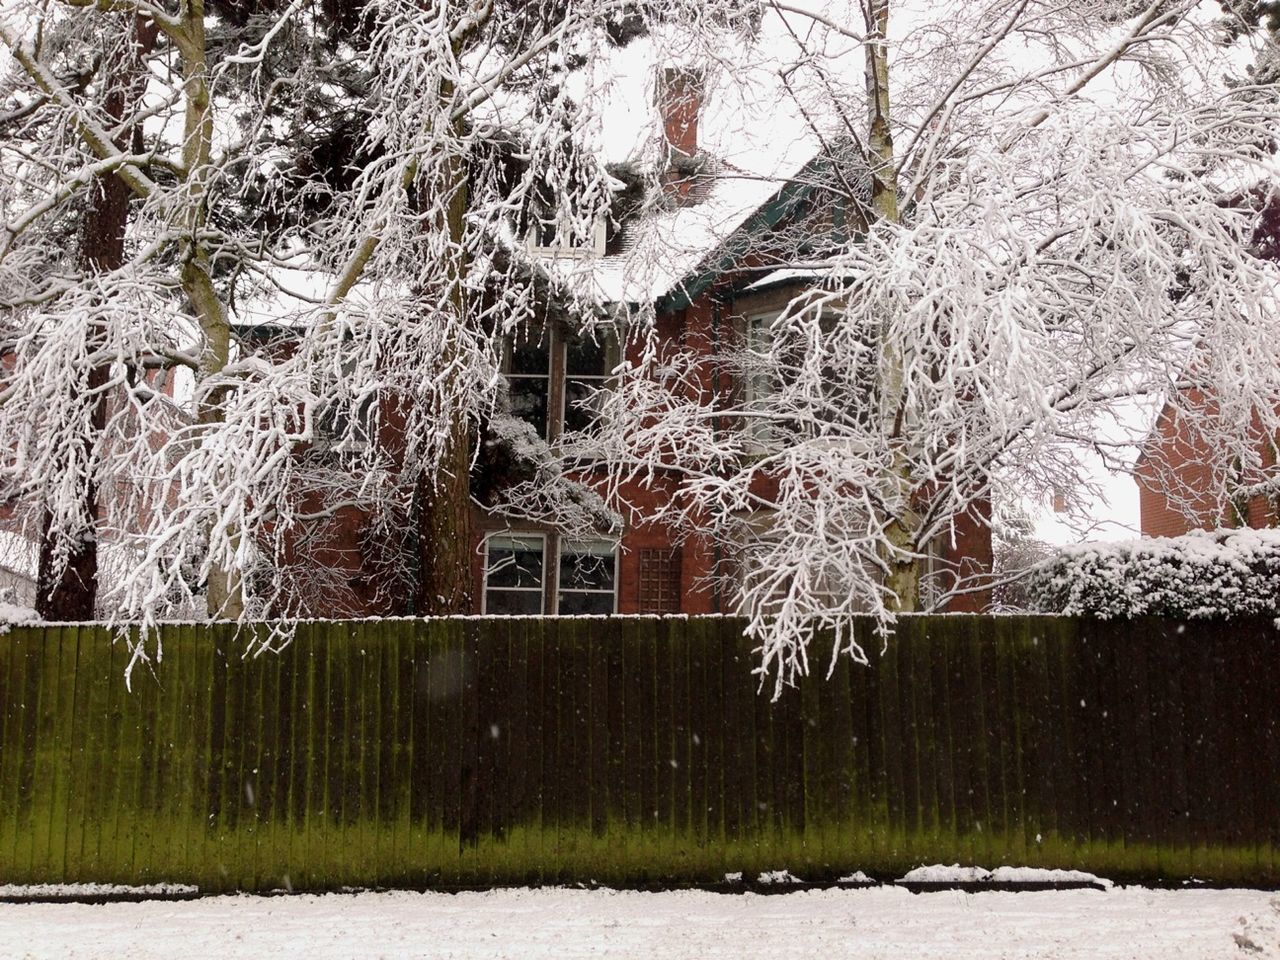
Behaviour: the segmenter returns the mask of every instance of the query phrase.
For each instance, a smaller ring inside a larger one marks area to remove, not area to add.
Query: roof
[[[587,288],[592,296],[605,303],[630,304],[653,303],[662,312],[682,309],[722,276],[744,268],[743,260],[757,245],[755,239],[776,227],[806,199],[821,188],[835,161],[824,151],[790,163],[768,175],[751,175],[711,159],[712,173],[702,176],[704,182],[693,188],[703,194],[691,203],[654,203],[626,225],[621,250],[609,256],[551,263],[550,272]],[[767,285],[819,277],[821,271],[812,267],[771,270]],[[749,282],[749,288],[760,288],[764,280]]]
[[[696,50],[689,59],[705,69],[705,88],[698,120],[699,157],[705,170],[691,176],[696,202],[667,203],[656,188],[667,159],[659,115],[654,103],[654,82],[660,67],[672,65],[672,38],[643,38],[609,54],[608,62],[592,68],[607,75],[600,130],[594,132],[600,156],[607,164],[624,165],[647,176],[650,194],[636,216],[623,225],[622,248],[607,257],[554,261],[550,270],[603,302],[617,304],[656,303],[660,310],[680,309],[736,264],[752,237],[775,226],[821,177],[812,176],[832,164],[823,142],[840,151],[840,132],[819,136],[799,109],[780,75],[795,50],[779,20],[766,18],[762,34],[752,45],[727,37],[734,50],[718,60]]]

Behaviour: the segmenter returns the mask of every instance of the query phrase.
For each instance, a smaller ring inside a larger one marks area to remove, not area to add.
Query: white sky
[[[1109,471],[1094,459],[1093,480],[1104,489],[1105,499],[1094,500],[1089,509],[1089,522],[1084,526],[1069,524],[1062,515],[1055,514],[1051,504],[1027,504],[1035,522],[1034,537],[1053,545],[1064,545],[1086,541],[1109,541],[1134,539],[1140,535],[1139,524],[1140,519],[1138,487],[1132,477],[1126,474]]]

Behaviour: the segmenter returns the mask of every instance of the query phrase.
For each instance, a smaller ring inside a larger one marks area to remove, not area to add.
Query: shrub
[[[1222,619],[1239,616],[1280,615],[1280,530],[1244,529],[1198,531],[1174,538],[1155,538],[1113,543],[1086,544],[1064,548],[1029,574],[1029,590],[1036,610],[1108,618],[1126,618],[1149,615],[1188,619]]]

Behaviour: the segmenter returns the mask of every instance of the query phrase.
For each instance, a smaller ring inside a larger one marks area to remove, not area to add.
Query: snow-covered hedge
[[[1030,574],[1029,590],[1035,607],[1041,611],[1106,618],[1122,618],[1151,615],[1190,619],[1213,619],[1252,615],[1280,615],[1280,530],[1239,529],[1195,532],[1179,537],[1080,545],[1065,548]]]

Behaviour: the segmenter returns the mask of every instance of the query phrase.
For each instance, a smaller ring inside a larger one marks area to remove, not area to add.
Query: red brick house
[[[807,231],[848,231],[842,203],[823,193],[817,171],[835,161],[830,155],[804,156],[772,177],[759,177],[704,153],[699,147],[700,96],[698,75],[684,69],[663,70],[657,83],[667,162],[657,181],[661,202],[647,205],[644,217],[620,215],[617,229],[601,229],[580,248],[555,247],[553,238],[531,237],[529,245],[551,275],[569,272],[589,277],[600,300],[624,307],[652,306],[660,348],[675,345],[706,359],[698,371],[699,387],[709,395],[728,397],[750,386],[736,381],[725,361],[812,282],[802,272],[767,268],[772,255]],[[658,476],[646,486],[631,485],[624,496],[640,508],[624,529],[586,540],[569,540],[549,524],[516,524],[472,504],[474,608],[476,614],[665,613],[701,614],[733,611],[736,600],[732,584],[712,573],[724,570],[730,549],[704,536],[683,537],[645,518],[645,504],[656,505],[673,495],[674,481]],[[506,372],[511,411],[553,447],[565,432],[585,426],[593,414],[580,400],[608,381],[619,360],[619,338],[581,336],[564,321],[552,320],[507,347]],[[326,617],[405,614],[403,590],[395,586],[394,556],[383,555],[367,531],[371,519],[352,507],[313,528],[276,563],[307,571],[308,587],[293,597],[302,612]],[[955,549],[940,550],[934,564],[966,575],[991,571],[991,537],[983,516],[957,517]],[[952,609],[982,609],[986,595],[972,592],[956,600]],[[635,276],[636,249],[647,242],[644,277]],[[593,476],[588,468],[574,477],[591,485]],[[395,437],[378,437],[378,442],[395,446]]]
[[[606,304],[652,307],[659,343],[692,351],[705,360],[697,375],[706,394],[727,397],[751,387],[730,373],[724,357],[739,351],[813,281],[800,271],[768,268],[773,255],[807,232],[850,233],[843,202],[822,190],[819,170],[840,161],[829,154],[808,155],[766,177],[706,154],[699,146],[700,82],[697,73],[673,68],[662,72],[658,85],[667,164],[656,180],[663,202],[650,206],[644,225],[653,255],[646,276],[638,280],[627,266],[640,234],[639,218],[622,218],[611,236],[602,224],[591,249],[533,248],[550,266],[561,260],[586,267]],[[512,527],[505,518],[472,504],[474,613],[547,614],[593,613],[698,614],[734,611],[736,598],[732,583],[711,574],[724,570],[733,548],[699,535],[682,537],[645,517],[645,504],[656,505],[673,495],[674,481],[658,476],[646,486],[631,485],[626,499],[640,508],[624,529],[585,540],[568,540],[553,527],[532,522]],[[288,572],[284,612],[331,618],[410,614],[404,551],[380,535],[389,522],[355,506],[327,508],[324,483],[305,480],[296,487],[301,512],[324,517],[291,530],[272,565]],[[507,348],[506,372],[512,411],[551,444],[592,417],[580,400],[608,380],[619,359],[618,340],[584,338],[562,321],[551,320]],[[985,505],[955,520],[955,545],[930,558],[935,568],[971,575],[991,571],[992,552]],[[269,322],[240,326],[240,342],[261,351],[290,350],[294,332]],[[376,443],[392,453],[403,446],[394,410],[383,410],[381,434],[361,441]],[[313,458],[318,474],[343,472],[343,461],[321,441],[298,455]],[[951,609],[983,609],[987,599],[981,592],[962,595]],[[592,484],[589,468],[576,478]]]
[[[1233,490],[1262,483],[1277,465],[1277,444],[1263,436],[1260,424],[1256,431],[1262,470],[1242,471],[1236,463],[1224,458],[1214,444],[1170,404],[1164,405],[1134,467],[1140,495],[1140,530],[1145,537],[1174,537],[1193,530],[1244,526],[1256,528],[1280,526],[1280,503],[1275,494],[1232,495]],[[1211,420],[1217,411],[1213,400],[1199,390],[1184,393],[1184,406]]]
[[[626,223],[612,236],[597,236],[595,251],[542,250],[549,260],[591,261],[588,269],[607,302],[653,305],[659,342],[688,349],[707,360],[699,372],[701,390],[724,397],[744,388],[722,362],[811,282],[797,271],[766,270],[772,240],[800,224],[805,230],[845,229],[842,204],[823,196],[815,169],[832,158],[810,157],[776,179],[753,178],[700,152],[698,78],[685,70],[667,70],[658,83],[669,164],[659,181],[666,203],[643,224],[658,255],[641,283],[626,271],[640,229]],[[626,489],[627,501],[642,508],[621,534],[571,542],[551,526],[529,523],[511,527],[505,519],[474,507],[474,612],[478,614],[661,613],[704,614],[734,610],[733,586],[712,573],[723,570],[728,547],[701,536],[683,538],[644,517],[644,506],[673,496],[674,482],[658,476],[647,486]],[[553,322],[508,347],[507,377],[512,410],[553,446],[565,431],[583,427],[592,414],[578,401],[608,380],[619,359],[617,342],[582,337],[563,323]],[[992,562],[990,532],[981,515],[956,518],[956,548],[940,551],[936,564],[967,574],[990,572]],[[952,609],[983,609],[987,597],[975,592],[958,598]],[[393,612],[365,606],[353,593],[346,615]],[[367,582],[367,572],[352,570],[349,583]],[[345,558],[331,552],[330,561],[343,565]],[[577,477],[591,483],[590,470]]]

